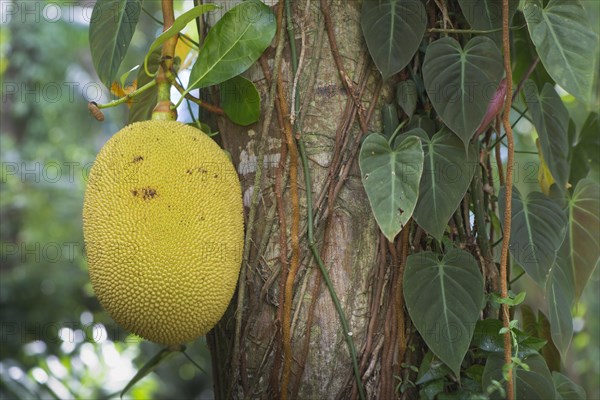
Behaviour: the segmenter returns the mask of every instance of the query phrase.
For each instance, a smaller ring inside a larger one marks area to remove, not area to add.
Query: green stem
[[[352,361],[353,369],[360,399],[364,400],[366,397],[363,383],[360,376],[356,350],[348,322],[330,277],[321,257],[314,240],[312,193],[311,179],[304,140],[300,136],[297,140],[305,179],[307,208],[307,225],[308,245],[318,265],[331,297],[339,317],[342,327],[344,337],[348,346]],[[296,75],[298,67],[298,61],[292,19],[291,0],[285,0],[285,9],[287,21],[287,27],[290,45],[290,51],[293,75]],[[297,116],[299,112],[299,97],[297,91],[294,100],[294,109]]]
[[[145,85],[126,95],[118,99],[108,103],[104,104],[97,104],[97,108],[101,109],[113,107],[124,103],[136,96],[155,86],[156,86],[156,80],[152,80]]]
[[[392,134],[388,142],[390,145],[390,146],[392,145],[394,140],[400,131],[407,122],[407,120],[401,122]]]
[[[189,42],[188,44],[193,44],[197,49],[201,46],[200,45],[190,37],[180,32],[179,36]],[[142,7],[142,11],[148,16],[155,22],[161,26],[163,26],[163,22],[158,19],[151,14],[150,12],[145,9],[145,7]]]
[[[522,112],[513,107],[513,109],[514,109],[520,112],[520,114],[516,121],[511,125],[511,129],[515,129],[514,128],[519,121],[524,117],[527,119],[527,117],[525,117],[525,114],[528,110],[527,106]],[[488,148],[488,151],[492,150],[492,149],[506,137],[506,133],[493,142]]]
[[[350,352],[355,378],[359,393],[360,400],[366,399],[363,383],[360,376],[360,372],[357,360],[357,355],[355,346],[350,328],[328,272],[323,262],[318,249],[315,243],[313,225],[313,218],[311,181],[304,141],[301,137],[298,141],[300,154],[305,178],[307,206],[307,223],[308,245],[318,265],[331,297],[339,317],[342,327],[344,336]]]
[[[509,282],[509,285],[511,285],[515,282],[525,274],[525,271],[522,271],[521,273],[514,278]]]

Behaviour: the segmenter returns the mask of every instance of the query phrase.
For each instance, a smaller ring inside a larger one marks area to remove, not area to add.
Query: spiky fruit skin
[[[216,143],[201,131],[181,123],[172,121],[144,121],[127,126],[113,136],[101,150],[90,172],[83,208],[83,226],[91,283],[101,304],[118,324],[141,337],[160,344],[171,345],[189,342],[205,334],[220,320],[232,297],[236,286],[242,258],[244,229],[241,189],[236,171],[228,157]]]

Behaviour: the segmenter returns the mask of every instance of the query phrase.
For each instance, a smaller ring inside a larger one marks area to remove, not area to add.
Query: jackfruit
[[[144,121],[127,126],[113,136],[100,151],[90,172],[84,199],[83,226],[91,284],[101,304],[118,324],[141,337],[160,344],[173,345],[189,342],[207,333],[222,317],[234,293],[241,264],[243,247],[243,209],[240,183],[236,171],[225,152],[210,138],[198,129],[175,121]]]

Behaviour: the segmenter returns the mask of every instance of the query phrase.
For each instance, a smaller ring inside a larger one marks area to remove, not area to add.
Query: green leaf
[[[439,254],[431,252],[422,252],[408,256],[405,272],[403,286],[405,301],[411,319],[427,345],[436,356],[452,369],[458,378],[462,361],[468,349],[484,300],[483,279],[476,261],[470,253],[452,247],[441,259]]]
[[[399,124],[399,120],[395,104],[391,103],[389,104],[384,104],[381,111],[382,115],[383,133],[386,138],[389,139],[397,128]]]
[[[539,87],[543,87],[546,82],[554,84],[554,82],[547,72],[542,63],[538,63],[532,72],[528,72],[533,60],[538,57],[537,51],[532,41],[527,29],[518,29],[511,31],[511,36],[513,43],[511,47],[512,58],[513,82],[521,82],[525,76],[529,73],[529,78],[533,80]],[[514,17],[514,26],[520,27],[526,24],[525,18],[523,14],[519,12]]]
[[[513,379],[516,399],[541,400],[555,399],[555,392],[551,374],[544,360],[538,353],[530,354],[521,360],[530,367],[530,371],[526,371],[522,369],[513,369]],[[494,354],[489,356],[484,370],[483,379],[483,388],[485,389],[493,380],[502,381],[502,368],[504,364],[503,356],[499,354]],[[492,399],[499,399],[501,398],[496,391],[489,397]]]
[[[437,359],[431,351],[428,351],[424,357],[419,369],[419,371],[416,382],[417,385],[421,385],[444,377],[451,372],[449,368],[444,363]]]
[[[550,0],[544,8],[541,0],[526,0],[523,11],[527,22],[531,38],[536,47],[541,60],[551,77],[564,89],[589,105],[595,105],[598,101],[598,36],[589,21],[586,11],[579,1],[575,0],[566,2],[559,0]]]
[[[428,137],[433,137],[437,130],[436,126],[435,121],[425,116],[419,115],[415,115],[409,122],[406,129],[409,130],[419,128],[425,131]]]
[[[246,0],[225,13],[222,17],[209,32],[200,51],[197,59],[191,71],[188,89],[201,88],[221,83],[234,77],[246,71],[261,55],[271,42],[275,34],[276,28],[275,16],[269,7],[258,0]]]
[[[165,347],[149,360],[135,375],[127,384],[121,392],[120,397],[122,399],[124,394],[130,389],[138,382],[149,374],[161,364],[177,352],[181,352],[181,349],[177,349],[175,350],[168,347]]]
[[[555,261],[557,252],[561,245],[565,236],[567,220],[565,214],[559,205],[552,199],[539,192],[531,192],[526,198],[522,198],[517,188],[513,186],[512,197],[512,226],[510,238],[510,251],[512,256],[516,261],[539,286],[544,288],[551,268]],[[505,208],[504,196],[505,188],[500,189],[499,200],[501,216]]]
[[[416,83],[412,80],[406,80],[399,83],[397,87],[396,95],[397,103],[403,110],[410,119],[416,110],[417,100],[418,96]]]
[[[563,192],[566,187],[569,170],[567,158],[569,145],[568,140],[568,134],[569,114],[560,97],[556,92],[551,84],[545,83],[540,94],[533,80],[527,80],[523,88],[527,105],[529,109],[535,127],[539,137],[544,160],[548,166],[553,177],[559,187]]]
[[[555,264],[552,269],[549,281],[546,288],[546,297],[548,305],[548,313],[551,337],[563,360],[566,360],[566,354],[570,344],[573,334],[573,325],[571,313],[571,306],[574,300],[574,287],[567,264],[558,256]]]
[[[598,113],[592,111],[588,116],[581,129],[578,136],[573,142],[575,142],[575,146],[571,148],[569,159],[570,172],[569,183],[573,185],[577,185],[578,181],[585,177],[591,172],[598,175],[600,170],[600,135],[597,134],[600,132],[600,117]]]
[[[448,37],[437,40],[428,46],[423,65],[423,76],[427,93],[434,108],[446,125],[461,138],[466,148],[473,134],[481,124],[487,111],[488,105],[497,89],[503,74],[503,62],[499,49],[491,39],[483,36],[479,36],[470,40],[464,48],[455,39]]]
[[[576,384],[566,376],[556,371],[552,373],[552,377],[554,384],[556,390],[561,399],[568,400],[583,400],[588,399],[585,390],[580,386]]]
[[[419,132],[426,134],[420,129],[407,132],[402,136],[408,136],[396,146],[393,150],[384,136],[377,133],[372,133],[367,136],[362,145],[359,156],[359,162],[363,184],[376,220],[381,230],[391,242],[411,217],[416,203],[419,190],[419,184],[423,167],[423,153],[420,139],[411,135]]]
[[[459,0],[459,2],[462,12],[472,29],[479,30],[491,30],[500,29],[500,31],[484,34],[493,40],[500,48],[502,44],[502,0]],[[519,4],[519,0],[509,0],[509,24],[510,24]]]
[[[220,84],[220,103],[226,115],[235,123],[239,125],[246,126],[251,124],[257,122],[260,116],[260,96],[254,84],[249,80],[239,75]]]
[[[477,321],[472,340],[472,345],[487,353],[494,353],[503,354],[504,350],[504,335],[499,333],[503,326],[502,322],[497,319],[487,319]],[[537,352],[547,343],[546,341],[527,334],[515,328],[516,337],[519,347],[518,357],[523,357]]]
[[[142,7],[142,0],[104,0],[95,3],[90,21],[89,40],[93,64],[100,79],[109,90],[112,83],[115,79],[119,68],[125,56],[134,33]]]
[[[148,65],[149,58],[152,53],[161,46],[169,39],[174,36],[179,34],[186,26],[191,21],[205,13],[220,8],[213,4],[202,4],[195,7],[176,18],[172,26],[157,37],[151,45],[144,60],[144,68],[146,69],[146,73],[149,74]]]
[[[537,325],[539,337],[545,339],[548,343],[541,350],[541,354],[545,360],[548,367],[552,371],[557,371],[561,370],[561,360],[560,353],[557,348],[552,339],[551,325],[549,320],[542,311],[538,310]]]
[[[128,124],[139,121],[142,121],[151,119],[152,112],[157,103],[158,88],[155,86],[132,98],[132,104],[129,111]],[[161,59],[161,48],[157,48],[150,54],[148,67],[152,73],[157,71],[159,67]],[[155,76],[146,74],[145,68],[138,69],[137,80],[137,88],[141,87],[153,80]]]
[[[418,49],[424,34],[427,22],[427,16],[425,8],[420,0],[364,0],[361,15],[361,25],[367,46],[374,61],[384,80],[403,69],[410,61]]]
[[[561,256],[567,264],[566,269],[571,274],[575,290],[575,300],[579,299],[588,281],[594,270],[600,263],[600,184],[588,178],[579,181],[572,196],[569,197],[567,205],[568,223],[567,235],[560,252]]]
[[[462,142],[459,138],[447,129],[442,129],[430,139],[426,138],[422,139],[424,155],[424,168],[419,190],[419,198],[414,213],[414,217],[417,223],[440,242],[449,220],[458,207],[468,188],[478,165],[478,157],[476,146],[469,146],[466,153]]]

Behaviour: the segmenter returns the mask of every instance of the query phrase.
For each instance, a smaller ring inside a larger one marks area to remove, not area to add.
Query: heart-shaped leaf
[[[566,376],[558,372],[552,371],[552,376],[555,388],[557,393],[560,397],[557,398],[560,400],[583,400],[588,399],[585,390],[580,386],[576,384]]]
[[[118,70],[124,58],[134,33],[142,7],[142,0],[107,0],[95,2],[90,21],[89,36],[90,47],[93,64],[100,79],[106,87],[110,88],[117,75]]]
[[[570,196],[567,203],[568,225],[566,238],[560,250],[560,255],[567,265],[566,269],[571,276],[575,290],[575,300],[579,299],[590,277],[595,269],[600,263],[600,184],[589,178],[585,178],[579,181],[572,196]]]
[[[534,81],[528,80],[525,84],[523,89],[527,105],[531,114],[533,122],[539,137],[544,160],[558,186],[562,191],[566,186],[568,177],[569,169],[567,158],[569,145],[568,140],[568,134],[569,114],[560,97],[551,84],[546,83],[539,94]]]
[[[260,114],[260,96],[252,81],[240,76],[237,76],[220,84],[220,103],[226,115],[235,123],[239,125],[246,126],[258,121]]]
[[[503,63],[499,49],[491,39],[483,36],[479,36],[470,40],[464,48],[455,39],[448,37],[437,40],[428,46],[423,65],[423,74],[426,90],[433,106],[446,125],[461,138],[466,148],[473,134],[481,124],[491,101],[497,89],[503,74]]]
[[[500,30],[496,32],[485,34],[489,37],[494,40],[496,44],[500,47],[502,43],[502,0],[458,0],[463,14],[473,29],[478,30]],[[516,11],[519,4],[519,0],[509,0],[509,24]]]
[[[371,56],[382,75],[384,80],[403,69],[410,61],[416,52],[424,35],[427,22],[427,15],[423,3],[419,0],[365,0],[362,7],[361,18],[361,24],[364,37]]]
[[[544,8],[542,0],[526,0],[523,11],[528,25],[530,35],[542,62],[551,77],[562,87],[567,91],[590,105],[597,104],[598,100],[598,35],[589,21],[586,10],[578,0],[572,1],[550,0]]]
[[[431,252],[422,252],[408,256],[404,277],[403,288],[406,305],[411,319],[428,346],[438,358],[451,368],[455,375],[459,376],[460,366],[469,346],[484,300],[483,279],[475,259],[470,253],[454,248],[448,251],[441,259],[439,254]]]
[[[543,358],[538,354],[532,354],[522,358],[522,362],[529,366],[529,371],[519,368],[513,369],[513,382],[515,390],[515,398],[531,400],[536,399],[542,400],[555,399],[555,390],[551,374]],[[503,382],[502,369],[504,362],[502,355],[493,354],[488,357],[483,374],[483,389],[489,386],[493,380]],[[489,399],[503,399],[498,392],[494,392]]]
[[[246,71],[260,56],[269,45],[274,37],[276,29],[276,22],[274,14],[268,6],[258,0],[246,0],[225,13],[222,17],[209,32],[199,53],[198,57],[191,71],[188,90],[215,85],[230,79]]]
[[[384,136],[388,139],[392,137],[392,135],[398,126],[399,124],[399,120],[395,104],[391,103],[389,104],[384,104],[381,111],[382,117],[383,132]]]
[[[384,136],[377,133],[372,133],[367,136],[362,145],[359,156],[359,162],[363,184],[376,220],[381,230],[391,242],[411,217],[416,203],[419,190],[419,184],[423,167],[423,152],[420,138],[413,136],[407,137],[398,144],[393,150]],[[415,129],[404,134],[403,136],[418,133],[426,134],[421,130]]]
[[[399,83],[397,88],[396,95],[398,105],[399,105],[410,119],[412,117],[416,109],[418,95],[417,91],[417,87],[416,83],[412,80],[406,80]]]
[[[566,264],[559,254],[551,271],[550,277],[546,289],[546,295],[548,306],[548,314],[550,325],[550,330],[552,341],[560,353],[563,360],[566,359],[566,354],[570,344],[573,334],[573,325],[571,313],[571,307],[574,301],[574,288],[573,279]]]
[[[510,238],[510,251],[512,256],[518,264],[522,266],[529,276],[544,289],[550,269],[554,264],[557,252],[561,245],[565,236],[567,220],[564,212],[558,204],[552,199],[539,192],[532,192],[523,199],[517,188],[513,186],[512,197],[512,226]],[[502,216],[505,208],[505,188],[502,187],[499,194],[499,201]]]
[[[422,139],[424,155],[424,166],[419,189],[419,198],[414,213],[414,217],[417,223],[440,242],[449,220],[468,189],[478,163],[476,146],[469,146],[467,153],[459,138],[447,129],[442,129],[430,139],[426,137]]]

